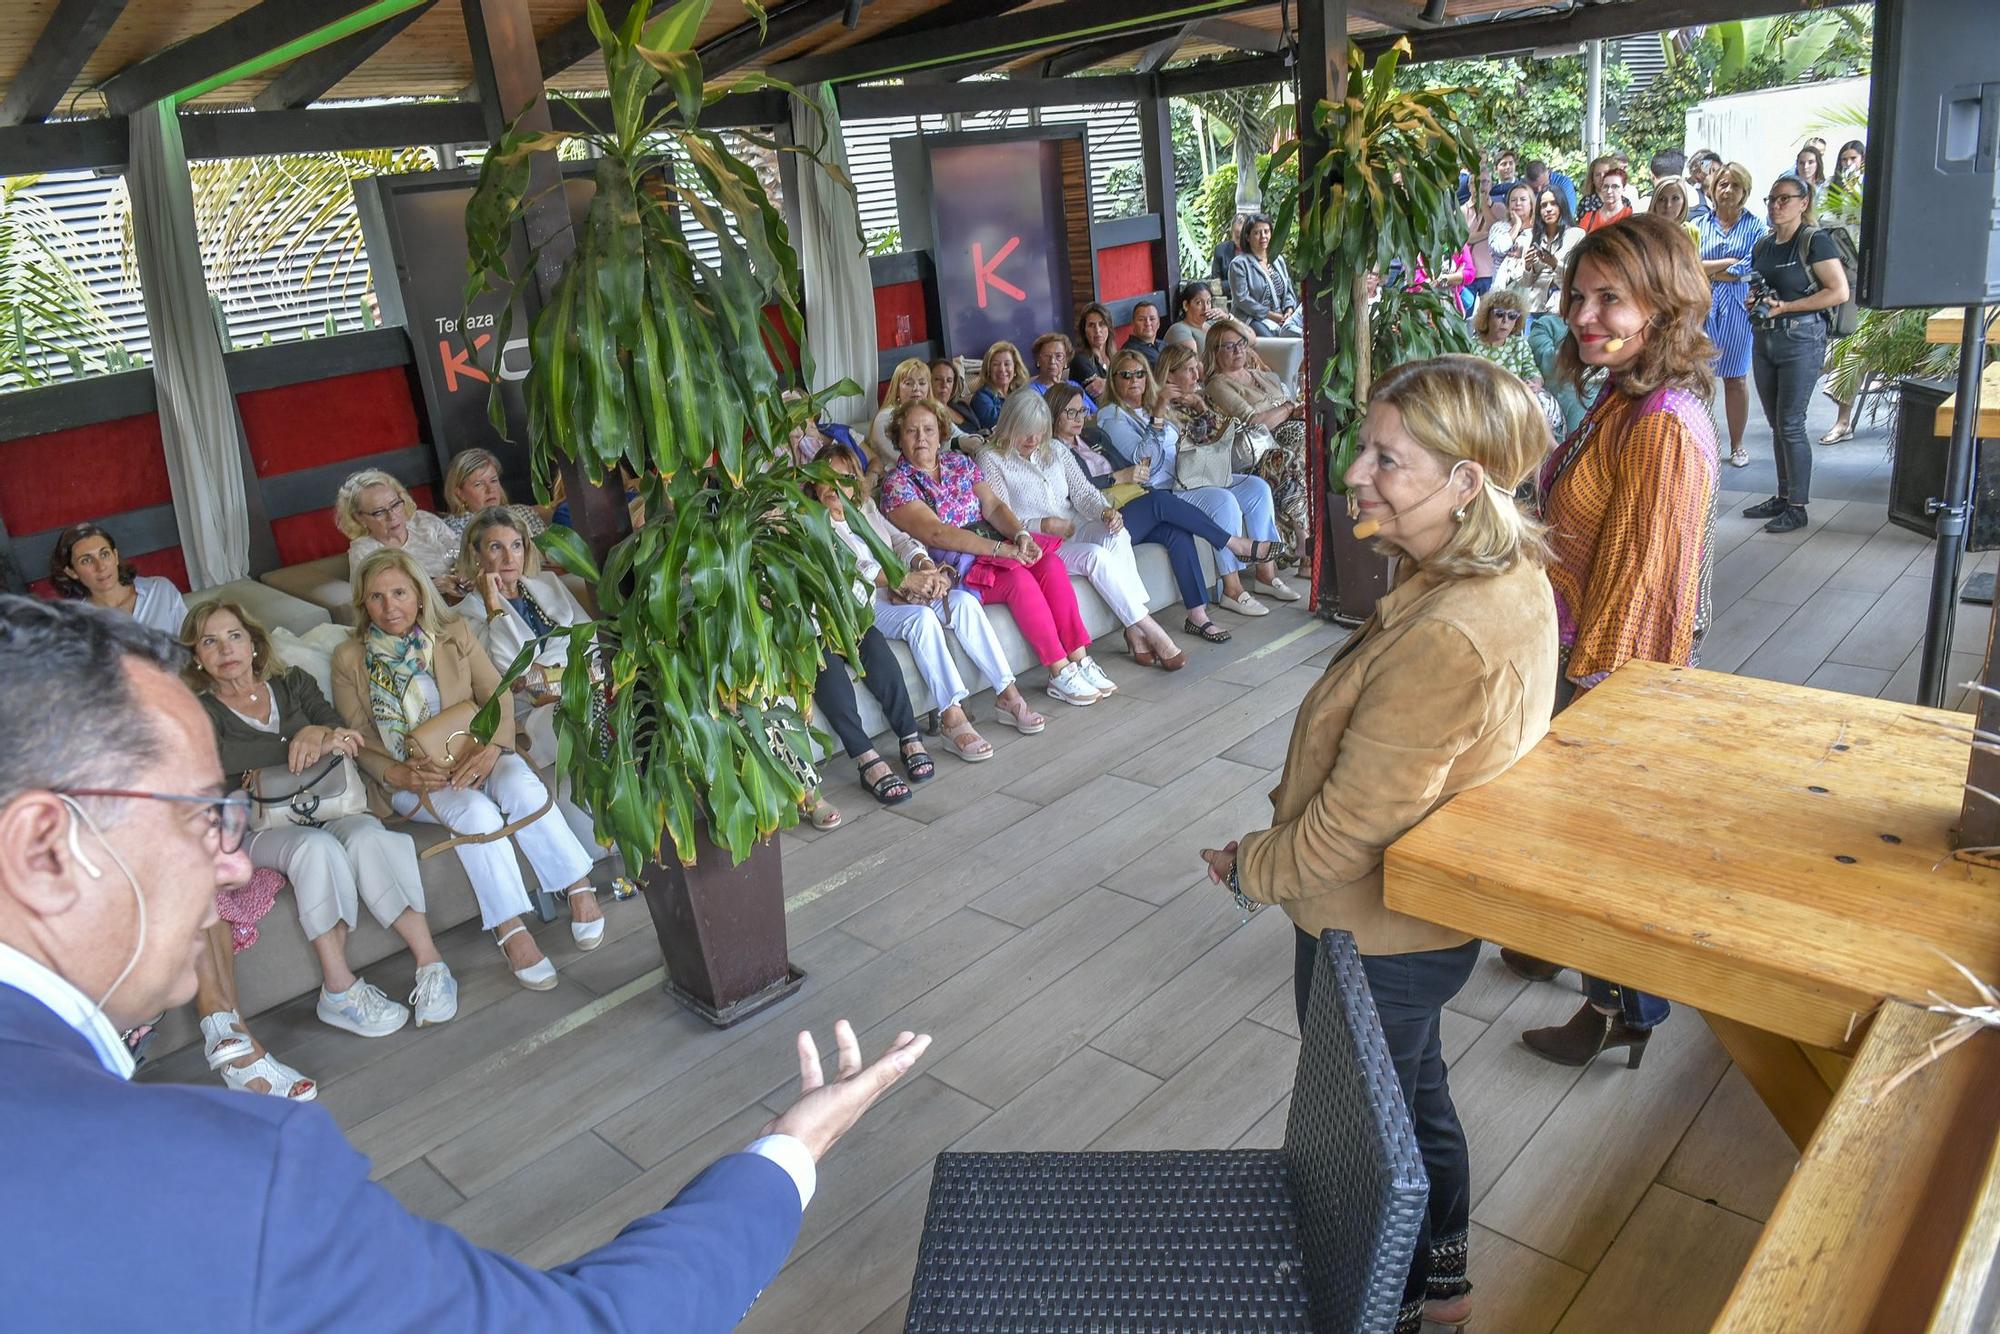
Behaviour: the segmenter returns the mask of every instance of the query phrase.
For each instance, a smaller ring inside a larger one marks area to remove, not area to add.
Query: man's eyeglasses
[[[405,507],[403,502],[399,499],[387,506],[374,510],[362,511],[363,517],[383,522],[402,513]]]
[[[161,793],[111,789],[66,789],[54,789],[58,794],[77,798],[88,797],[115,799],[163,801],[197,805],[208,808],[209,828],[217,837],[217,852],[223,854],[235,853],[241,846],[250,823],[251,809],[249,794],[240,791],[223,796]]]

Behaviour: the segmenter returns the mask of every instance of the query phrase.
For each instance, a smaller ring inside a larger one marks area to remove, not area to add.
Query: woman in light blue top
[[[1175,469],[1187,412],[1204,415],[1207,411],[1199,392],[1200,362],[1192,351],[1177,343],[1162,354],[1159,365],[1166,383],[1154,380],[1151,367],[1115,364],[1109,403],[1097,414],[1096,423],[1112,446],[1124,457],[1148,463],[1147,485],[1166,491],[1175,488]],[[1203,487],[1177,492],[1230,533],[1272,543],[1280,539],[1270,485],[1258,476],[1236,473],[1226,487]],[[1244,585],[1241,573],[1246,563],[1226,549],[1214,552],[1224,591],[1217,604],[1242,615],[1261,616],[1269,611]],[[1265,592],[1282,588],[1274,560],[1255,564],[1253,574]],[[1144,378],[1131,377],[1132,370],[1146,370]]]
[[[1763,220],[1747,209],[1753,182],[1747,169],[1738,162],[1717,168],[1709,183],[1713,209],[1700,217],[1700,259],[1711,281],[1711,312],[1704,332],[1719,350],[1714,370],[1723,380],[1723,394],[1731,451],[1728,461],[1735,467],[1747,466],[1750,459],[1742,444],[1748,418],[1752,328],[1746,305],[1746,280],[1751,252],[1768,230]]]

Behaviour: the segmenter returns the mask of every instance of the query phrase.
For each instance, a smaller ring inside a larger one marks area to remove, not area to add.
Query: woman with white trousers
[[[1086,399],[1069,386],[1057,385],[1043,399],[1009,398],[979,460],[987,484],[1031,530],[1062,538],[1064,558],[1072,570],[1085,576],[1123,626],[1130,648],[1170,659],[1181,649],[1149,613],[1147,590],[1138,572],[1130,534],[1125,531],[1122,517],[1089,478],[1069,450],[1056,441],[1052,425],[1062,413],[1080,428]],[[1086,657],[1086,671],[1095,668]]]
[[[873,606],[876,627],[885,637],[906,642],[939,714],[939,731],[952,751],[967,762],[981,762],[992,757],[993,747],[974,728],[962,703],[972,692],[950,652],[949,636],[953,635],[1004,708],[1026,716],[1028,732],[1039,731],[1044,720],[1028,708],[978,594],[953,584],[938,570],[924,544],[886,522],[873,500],[861,494],[861,479],[853,458],[844,452],[829,452],[821,457],[848,481],[840,487],[822,484],[816,488],[817,498],[827,507],[836,536],[854,553],[860,578],[856,595]],[[869,545],[854,529],[865,524],[904,565],[910,577],[894,587]]]

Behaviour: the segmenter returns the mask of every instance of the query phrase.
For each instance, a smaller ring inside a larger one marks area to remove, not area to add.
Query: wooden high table
[[[1632,661],[1559,716],[1545,740],[1500,779],[1457,796],[1386,852],[1385,897],[1390,907],[1698,1009],[1794,1143],[1807,1151],[1718,1329],[1948,1329],[1924,1322],[1946,1269],[1987,1297],[2000,1212],[2000,1033],[1984,1032],[1891,1094],[1876,1095],[1878,1075],[1904,1067],[1949,1021],[1921,1010],[1933,991],[1963,1005],[1979,999],[1943,956],[2000,982],[2000,869],[1953,859],[1971,716],[1705,671]],[[1912,1310],[1911,1289],[1924,1307],[1913,1324],[1885,1315]],[[1835,1100],[1858,1052],[1861,1075]]]

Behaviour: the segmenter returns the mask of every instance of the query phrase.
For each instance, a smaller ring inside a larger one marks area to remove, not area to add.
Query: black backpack
[[[1844,304],[1824,310],[1830,337],[1843,337],[1853,334],[1858,326],[1858,252],[1851,230],[1844,225],[1822,229],[1813,224],[1802,224],[1795,239],[1795,254],[1809,279],[1813,281],[1813,293],[1822,289],[1812,277],[1810,259],[1812,236],[1823,229],[1833,242],[1848,283],[1848,296]]]

